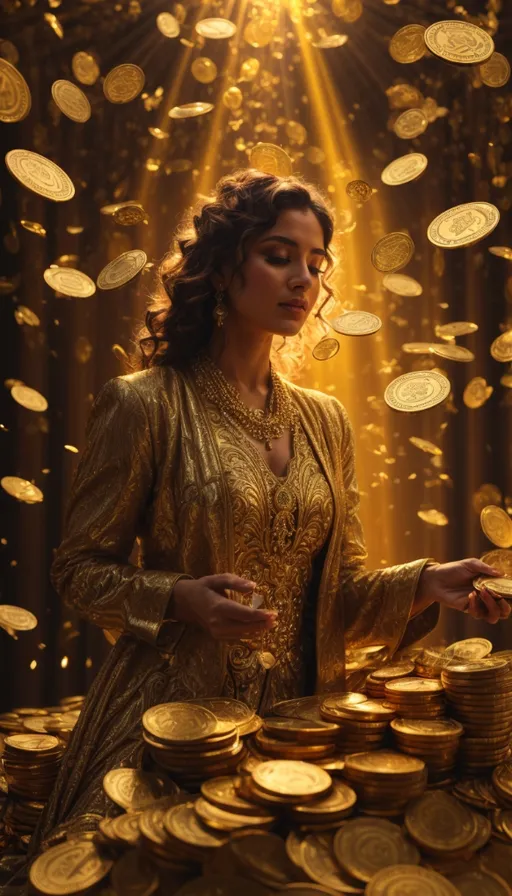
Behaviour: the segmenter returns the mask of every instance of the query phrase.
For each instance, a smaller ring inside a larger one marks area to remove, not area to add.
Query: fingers
[[[496,576],[501,576],[502,572],[495,568],[476,558],[469,558],[463,561],[463,562],[470,571],[481,575]]]
[[[229,599],[217,596],[217,600],[213,602],[207,621],[208,630],[213,637],[220,640],[227,641],[261,637],[264,633],[275,627],[277,612],[265,610],[256,610]]]
[[[482,589],[479,594],[479,598],[484,607],[486,612],[483,617],[488,623],[495,624],[501,617],[501,613],[498,604],[499,603],[486,589]]]
[[[226,589],[231,589],[236,591],[245,592],[253,590],[257,587],[256,583],[250,580],[243,578],[231,573],[217,574],[203,577],[201,581],[207,587],[217,592],[221,592]]]
[[[273,619],[277,614],[275,611],[263,609],[254,609],[239,603],[234,600],[225,599],[217,605],[225,619],[241,625],[267,622],[269,617]]]

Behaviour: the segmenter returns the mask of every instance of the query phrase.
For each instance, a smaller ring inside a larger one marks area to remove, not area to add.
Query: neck
[[[206,351],[210,357],[223,373],[227,380],[233,384],[242,392],[265,396],[271,384],[270,371],[270,352],[272,344],[272,334],[266,334],[264,339],[255,339],[253,335],[245,335],[239,332],[235,333],[225,324],[223,333],[218,327],[214,332]]]

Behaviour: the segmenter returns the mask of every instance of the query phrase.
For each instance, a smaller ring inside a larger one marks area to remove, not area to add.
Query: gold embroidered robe
[[[68,747],[56,784],[29,850],[34,855],[39,841],[59,822],[86,811],[106,812],[111,805],[101,790],[101,778],[110,767],[141,764],[141,715],[154,703],[225,693],[230,646],[216,641],[199,628],[178,623],[162,623],[174,583],[181,574],[193,577],[236,570],[234,511],[219,446],[207,408],[191,377],[166,366],[109,380],[98,393],[88,421],[85,448],[76,473],[66,515],[64,537],[52,564],[51,579],[59,595],[85,618],[105,629],[121,632],[94,681]],[[344,646],[386,645],[389,657],[397,648],[424,636],[437,623],[437,604],[409,620],[414,593],[426,559],[374,571],[365,569],[366,552],[359,518],[352,429],[342,405],[332,396],[288,384],[299,412],[303,430],[332,496],[332,519],[316,596],[316,692],[332,692],[344,689]],[[138,565],[130,563],[135,536],[141,549]]]

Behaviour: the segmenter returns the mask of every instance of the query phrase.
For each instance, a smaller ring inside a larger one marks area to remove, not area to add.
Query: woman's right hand
[[[225,589],[246,593],[254,591],[255,583],[230,573],[205,576],[197,579],[180,579],[175,583],[172,595],[172,615],[177,621],[199,625],[215,639],[225,641],[234,641],[256,637],[273,628],[277,614],[273,611],[251,608],[228,598]]]

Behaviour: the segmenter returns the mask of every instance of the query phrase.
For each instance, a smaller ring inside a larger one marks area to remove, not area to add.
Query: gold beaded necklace
[[[244,403],[238,390],[227,379],[207,353],[203,351],[192,361],[192,368],[201,393],[225,414],[234,420],[256,440],[264,443],[267,451],[272,450],[272,440],[281,437],[287,428],[291,428],[292,432],[297,419],[297,413],[293,405],[290,393],[270,362],[271,385],[265,410],[249,407]]]

